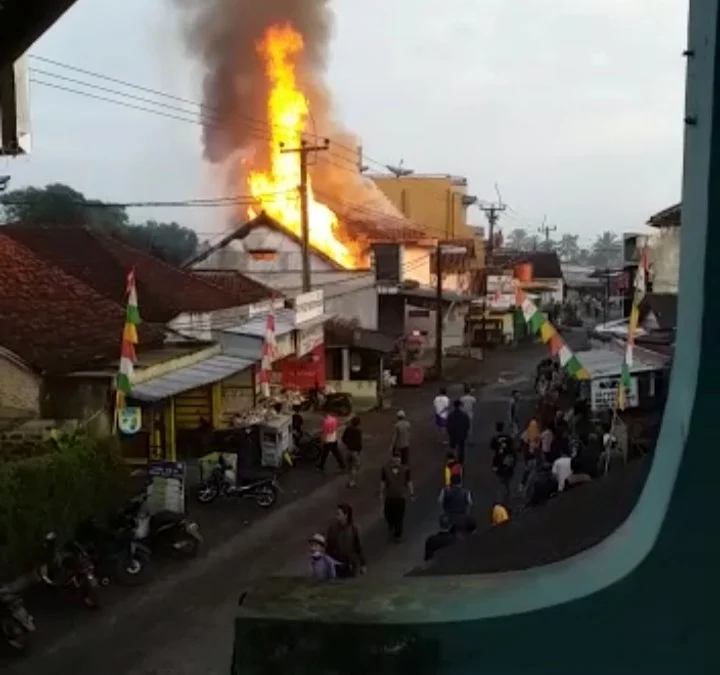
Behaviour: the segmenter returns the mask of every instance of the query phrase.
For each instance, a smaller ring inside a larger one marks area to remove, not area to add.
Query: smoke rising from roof
[[[268,159],[267,101],[269,90],[263,62],[255,47],[270,26],[288,23],[304,37],[305,46],[296,65],[296,76],[300,87],[309,102],[311,115],[306,133],[331,138],[331,152],[319,153],[311,170],[318,197],[321,201],[327,195],[344,204],[361,204],[366,208],[398,216],[400,215],[373,183],[352,170],[357,163],[357,139],[333,118],[331,95],[324,79],[334,21],[330,0],[172,0],[182,11],[184,37],[189,51],[204,66],[203,97],[206,120],[203,134],[205,158],[211,163],[228,165],[228,178],[235,190],[246,169],[266,166]]]

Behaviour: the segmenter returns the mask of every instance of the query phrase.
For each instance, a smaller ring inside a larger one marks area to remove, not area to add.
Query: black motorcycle
[[[203,540],[198,524],[184,514],[171,511],[161,511],[152,515],[146,512],[145,507],[146,496],[142,495],[132,500],[125,512],[133,521],[135,541],[155,553],[187,557],[192,557],[196,555]]]
[[[300,411],[306,411],[327,412],[342,417],[349,416],[352,412],[352,396],[344,392],[324,392],[316,388],[309,391],[307,397],[296,407]]]
[[[25,651],[29,645],[30,635],[35,632],[35,624],[34,620],[25,607],[22,598],[16,593],[5,587],[0,587],[0,633],[5,644],[12,652],[17,653]]]
[[[313,434],[302,433],[298,434],[293,433],[293,445],[290,451],[290,456],[293,464],[301,462],[316,464],[319,460],[322,448],[321,436],[319,433]]]
[[[48,587],[66,589],[75,593],[81,598],[83,605],[89,609],[96,609],[100,606],[98,594],[99,581],[95,572],[95,566],[87,550],[79,543],[75,541],[69,542],[64,548],[58,549],[56,533],[51,532],[46,537],[46,562],[39,568],[39,577]]]
[[[151,559],[151,550],[136,539],[136,520],[124,511],[104,525],[94,521],[88,521],[80,526],[75,538],[84,548],[94,563],[101,585],[108,585],[112,580],[124,586],[135,586],[143,583],[147,577],[146,573]]]
[[[218,497],[229,498],[237,497],[251,499],[260,507],[267,508],[275,504],[279,490],[276,474],[270,470],[242,470],[236,473],[229,466],[221,453],[207,480],[199,486],[196,495],[197,501],[205,505],[214,502]]]

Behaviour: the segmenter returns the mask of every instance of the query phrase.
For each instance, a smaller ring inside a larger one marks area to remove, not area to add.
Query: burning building
[[[313,145],[325,137],[330,140],[328,151],[312,153],[306,186],[308,209],[308,236],[311,247],[333,261],[340,268],[348,270],[368,267],[368,252],[371,241],[416,238],[421,235],[371,181],[365,179],[357,169],[357,140],[332,117],[331,97],[323,78],[333,17],[327,0],[271,0],[261,3],[251,0],[174,0],[184,10],[186,37],[189,47],[205,66],[204,105],[213,112],[204,129],[205,156],[210,162],[226,166],[229,192],[253,195],[254,203],[235,215],[240,224],[263,214],[296,238],[302,235],[302,213],[299,189],[303,176],[299,149],[304,142]]]

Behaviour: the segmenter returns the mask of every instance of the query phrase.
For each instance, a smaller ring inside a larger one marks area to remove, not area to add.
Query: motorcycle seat
[[[275,472],[270,468],[265,468],[261,467],[257,468],[243,469],[237,472],[236,477],[236,481],[238,485],[242,485],[272,478]]]

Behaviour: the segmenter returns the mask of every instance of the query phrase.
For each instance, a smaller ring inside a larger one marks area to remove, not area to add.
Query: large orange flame
[[[270,83],[270,91],[267,108],[270,131],[270,168],[266,171],[252,171],[248,177],[249,190],[256,199],[259,207],[297,236],[301,237],[301,210],[298,190],[301,180],[300,153],[281,152],[281,148],[291,149],[300,147],[309,115],[309,104],[296,82],[294,60],[304,48],[303,37],[289,25],[270,27],[257,46],[258,52],[264,60],[266,73]],[[331,209],[314,198],[311,180],[308,178],[309,243],[323,252],[345,268],[354,268],[354,257],[349,248],[336,237],[335,232],[338,226],[338,219]],[[250,216],[256,216],[256,208],[250,208]]]

